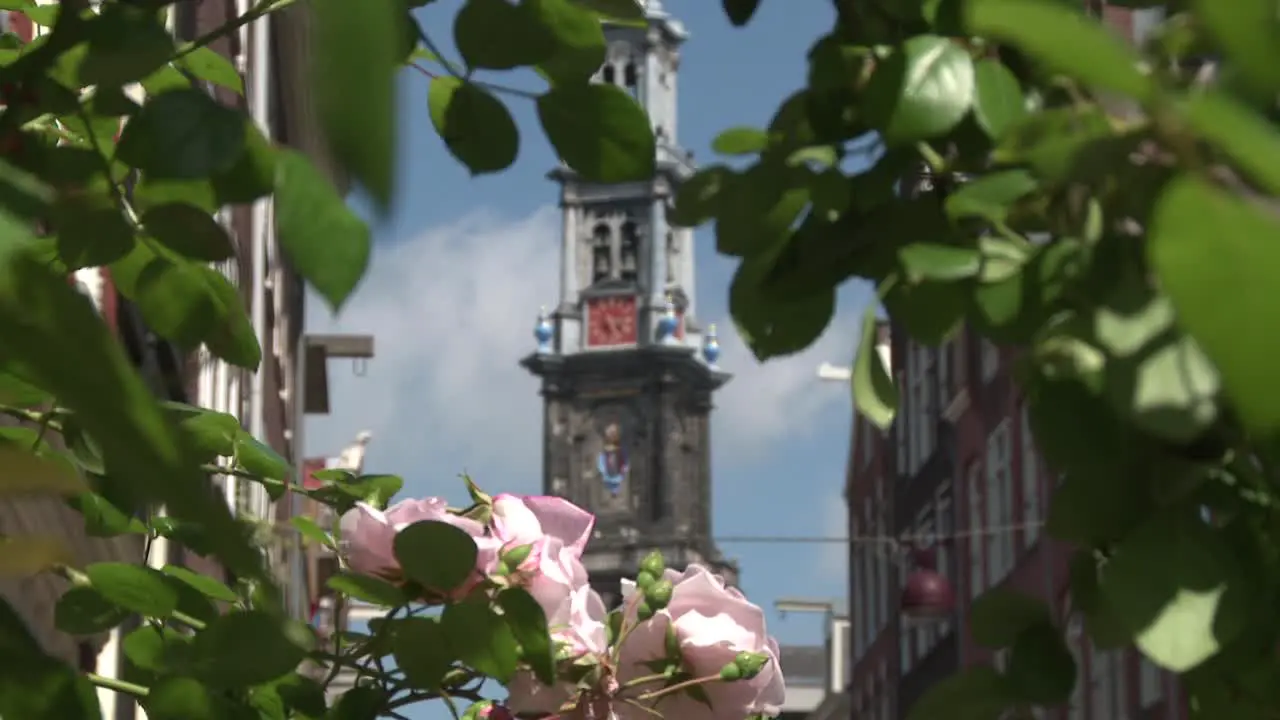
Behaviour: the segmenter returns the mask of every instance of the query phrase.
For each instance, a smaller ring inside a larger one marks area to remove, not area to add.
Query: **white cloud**
[[[540,486],[542,414],[537,381],[516,364],[533,349],[532,324],[539,306],[554,304],[558,292],[560,219],[557,209],[548,207],[520,219],[479,211],[396,244],[377,246],[368,276],[339,318],[333,319],[319,300],[309,301],[308,331],[373,334],[377,353],[361,379],[347,375],[341,361],[330,362],[332,416],[314,419],[308,426],[308,453],[336,453],[364,428],[375,433],[366,464],[370,470],[400,473],[416,485],[416,492],[452,492],[457,472],[470,471],[484,487],[530,491]],[[814,370],[821,361],[849,362],[857,332],[849,322],[841,319],[807,352],[762,364],[756,363],[728,323],[723,323],[721,365],[736,376],[718,395],[714,430],[718,468],[747,463],[788,440],[814,433],[819,420],[848,422],[848,392],[816,379]],[[701,284],[704,313],[724,312],[723,292],[705,279]]]

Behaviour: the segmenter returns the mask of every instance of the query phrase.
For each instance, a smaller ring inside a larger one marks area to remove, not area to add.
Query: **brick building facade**
[[[879,345],[900,391],[898,418],[888,432],[881,432],[861,417],[854,418],[846,482],[850,538],[850,596],[854,665],[850,692],[853,717],[880,720],[906,717],[911,705],[935,683],[974,663],[1002,664],[1005,658],[973,642],[964,621],[974,599],[992,587],[1006,586],[1045,600],[1064,624],[1079,671],[1075,693],[1066,707],[1041,709],[1036,716],[1061,720],[1180,720],[1186,716],[1175,679],[1130,650],[1092,649],[1068,603],[1070,547],[1046,537],[1040,529],[1057,482],[1037,450],[1023,398],[1010,373],[1015,355],[964,330],[937,348],[923,345],[881,323]],[[900,586],[911,571],[911,549],[888,538],[939,538],[919,543],[954,587],[957,602],[953,614],[936,623],[911,625],[899,613]],[[1138,40],[1160,19],[1159,10],[1134,11],[1090,2],[1107,23],[1129,39]]]

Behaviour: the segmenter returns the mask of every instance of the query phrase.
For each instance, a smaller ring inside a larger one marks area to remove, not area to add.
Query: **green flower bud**
[[[475,703],[468,707],[463,714],[463,720],[475,720],[483,716],[493,705],[492,701],[483,700]]]
[[[724,665],[719,673],[720,679],[727,682],[731,682],[743,679],[743,670],[736,662]]]
[[[648,603],[647,601],[641,601],[637,608],[637,615],[640,621],[646,621],[652,618],[655,612]]]
[[[640,564],[640,571],[649,573],[656,578],[662,576],[665,569],[665,564],[663,556],[661,552],[657,550],[653,550],[646,555],[642,560]]]
[[[672,624],[668,623],[665,636],[665,647],[666,657],[671,660],[678,661],[682,661],[682,655],[679,640]]]
[[[646,571],[642,571],[638,573],[635,581],[638,588],[642,590],[646,589],[656,581],[656,577],[652,574]]]
[[[744,679],[749,679],[753,678],[759,674],[769,659],[768,655],[761,653],[755,653],[743,651],[739,653],[735,656],[734,665],[740,669]]]
[[[656,610],[664,609],[670,602],[673,591],[673,583],[669,580],[657,580],[644,589],[645,598],[649,605]]]
[[[500,556],[501,562],[513,570],[517,568],[528,559],[532,551],[533,544],[527,544],[513,547],[503,552]]]

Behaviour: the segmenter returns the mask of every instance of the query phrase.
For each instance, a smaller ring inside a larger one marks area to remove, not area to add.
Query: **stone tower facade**
[[[549,175],[560,184],[563,218],[560,297],[554,312],[540,315],[535,333],[540,347],[521,364],[541,379],[544,404],[544,491],[567,498],[598,515],[596,531],[584,561],[607,604],[617,603],[620,579],[634,576],[639,560],[652,549],[662,550],[669,567],[681,568],[694,561],[714,566],[731,582],[736,582],[737,566],[723,559],[711,539],[710,415],[713,392],[730,378],[714,365],[719,349],[713,326],[701,327],[695,314],[693,231],[669,225],[667,217],[677,186],[694,171],[691,154],[678,145],[676,129],[677,79],[681,44],[688,38],[683,26],[663,10],[658,0],[649,0],[644,27],[607,26],[608,54],[594,81],[622,86],[648,111],[657,141],[656,175],[642,182],[604,185],[588,182],[562,166]]]

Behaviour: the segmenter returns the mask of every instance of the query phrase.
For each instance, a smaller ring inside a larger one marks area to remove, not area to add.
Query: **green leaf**
[[[959,280],[972,277],[978,274],[982,264],[982,258],[977,248],[956,246],[925,242],[918,242],[907,245],[899,250],[899,260],[910,282]]]
[[[69,198],[60,199],[55,205],[50,220],[57,237],[58,254],[69,270],[106,265],[121,259],[131,252],[135,242],[133,229],[112,201],[99,195],[75,199]]]
[[[261,362],[261,349],[255,332],[248,317],[240,291],[220,272],[208,266],[203,266],[199,268],[201,279],[212,297],[215,309],[215,321],[211,332],[204,339],[204,343],[211,353],[233,365],[253,371],[257,371]]]
[[[512,3],[505,0],[467,0],[455,17],[453,32],[455,44],[464,61],[470,69],[507,70],[539,64],[551,58],[556,49],[556,44],[546,27],[532,11],[533,7],[529,2]]]
[[[954,220],[969,217],[978,217],[994,222],[1003,223],[1007,218],[1010,205],[1035,190],[1039,184],[1026,170],[1006,170],[985,175],[959,189],[947,197],[945,203],[947,215]]]
[[[235,602],[238,598],[237,594],[223,583],[212,577],[180,566],[166,565],[161,572],[180,581],[205,596],[212,599],[230,603]]]
[[[1113,135],[1108,118],[1095,106],[1056,108],[1031,114],[1007,130],[992,154],[992,159],[999,164],[1028,165],[1040,178],[1055,181],[1066,178],[1077,168],[1078,158],[1091,143]]]
[[[247,709],[232,700],[224,693],[214,689],[193,678],[177,676],[162,679],[150,692],[142,704],[150,720],[225,720],[236,717],[243,717]]]
[[[589,9],[607,19],[623,21],[636,21],[644,18],[644,9],[637,0],[574,0],[575,3]]]
[[[450,646],[461,661],[480,673],[491,677],[504,684],[510,681],[517,668],[519,659],[519,648],[517,640],[509,625],[486,605],[470,602],[447,605],[440,619]]]
[[[167,247],[191,259],[217,262],[234,257],[235,251],[230,239],[220,224],[205,210],[187,204],[169,203],[152,207],[142,215],[142,224],[149,234]]]
[[[199,80],[228,89],[240,95],[244,94],[243,80],[231,61],[215,50],[207,46],[201,46],[192,50],[176,61],[177,65]]]
[[[972,0],[965,5],[967,25],[972,34],[1012,44],[1054,70],[1066,73],[1094,88],[1113,91],[1143,101],[1150,99],[1155,89],[1154,82],[1140,69],[1138,56],[1129,45],[1110,29],[1085,15],[1082,9],[1067,3],[1047,2],[1040,0]]]
[[[180,403],[164,403],[165,410],[176,425],[183,430],[207,462],[217,457],[229,457],[235,453],[234,439],[243,431],[238,420],[232,415]]]
[[[145,385],[119,343],[89,304],[68,284],[65,275],[52,268],[21,241],[30,235],[23,224],[0,212],[0,235],[10,240],[0,245],[0,335],[10,340],[0,350],[0,355],[25,377],[57,396],[61,405],[74,412],[82,428],[108,452],[107,464],[115,475],[127,479],[127,494],[135,501],[165,505],[171,517],[204,525],[212,552],[241,577],[267,580],[260,554],[243,540],[224,500],[204,491],[209,483],[157,409],[151,390]]]
[[[300,515],[296,515],[290,518],[290,523],[299,533],[302,537],[323,547],[334,548],[335,544],[329,532],[319,526],[315,521],[308,517]]]
[[[181,668],[187,659],[191,643],[190,637],[170,627],[158,627],[150,625],[144,625],[127,634],[121,643],[122,654],[138,669],[156,673],[168,673]]]
[[[37,652],[0,661],[0,716],[25,720],[98,720],[102,717],[95,687],[74,668],[58,659]]]
[[[1210,659],[1247,627],[1251,604],[1245,571],[1228,545],[1199,519],[1168,515],[1155,517],[1117,544],[1111,559],[1101,573],[1101,590],[1132,634],[1137,647],[1157,665],[1174,672],[1184,673]]]
[[[988,648],[997,649],[1008,647],[1013,644],[1022,631],[1039,623],[1051,620],[1049,609],[1043,601],[1010,588],[996,587],[985,592],[975,600],[970,609],[969,625],[974,641]]]
[[[538,116],[545,133],[563,161],[589,182],[614,183],[643,180],[652,177],[655,165],[655,142],[647,114],[623,89],[612,85],[590,84],[554,88],[537,99]]]
[[[1102,650],[1128,646],[1131,636],[1102,592],[1099,583],[1098,561],[1092,550],[1086,549],[1074,552],[1069,564],[1070,587],[1072,606],[1083,617],[1085,629],[1095,648]]]
[[[439,689],[444,676],[450,669],[455,659],[440,622],[435,618],[410,617],[394,622],[391,644],[397,667],[403,671],[410,686],[418,689],[429,690]]]
[[[933,684],[909,710],[906,720],[998,720],[1015,701],[1005,681],[998,672],[988,665],[974,665]]]
[[[447,523],[432,521],[423,521],[412,524],[397,533],[394,543],[394,551],[406,577],[435,592],[446,593],[460,586],[474,574],[478,551],[475,541],[464,531]]]
[[[325,134],[336,160],[362,184],[382,210],[386,211],[392,199],[395,171],[396,111],[395,74],[400,62],[402,4],[396,0],[370,0],[357,4],[342,0],[316,0],[312,6],[314,14],[313,72],[311,84]]]
[[[213,176],[210,183],[217,200],[215,206],[222,204],[248,203],[271,194],[275,189],[277,173],[277,151],[252,120],[245,120],[245,146],[239,157],[230,168]]]
[[[1019,633],[1012,645],[1006,676],[1008,686],[1021,700],[1040,706],[1056,706],[1068,701],[1077,679],[1077,670],[1073,656],[1066,646],[1062,633],[1046,618],[1029,626]]]
[[[409,599],[400,588],[379,578],[344,571],[340,571],[327,581],[327,586],[331,589],[357,600],[384,607],[399,607]]]
[[[529,8],[549,34],[554,49],[548,57],[538,62],[538,69],[556,85],[565,85],[588,80],[605,63],[606,43],[600,19],[594,14],[567,0],[525,0]],[[531,36],[538,33],[526,30]]]
[[[521,649],[521,659],[530,666],[539,681],[548,686],[555,684],[556,670],[552,644],[546,616],[540,604],[523,588],[509,588],[500,592],[497,598],[498,604],[504,611],[504,617]]]
[[[1267,289],[1271,268],[1280,267],[1280,249],[1269,241],[1280,229],[1268,210],[1254,203],[1218,189],[1197,177],[1185,176],[1169,182],[1154,208],[1146,246],[1148,257],[1177,312],[1178,322],[1199,344],[1221,373],[1221,380],[1244,422],[1258,431],[1270,433],[1280,429],[1280,390],[1273,381],[1274,369],[1266,359],[1280,350],[1280,338],[1265,329],[1280,321],[1280,309],[1270,298]]]
[[[151,568],[120,562],[105,562],[88,565],[84,571],[95,589],[106,599],[122,607],[145,616],[165,618],[177,608],[178,594],[161,573]]]
[[[1207,141],[1224,153],[1253,179],[1273,194],[1280,194],[1280,140],[1271,124],[1244,104],[1223,92],[1210,87],[1185,98],[1182,109],[1186,122]]]
[[[275,203],[279,240],[292,265],[326,300],[334,312],[340,309],[362,278],[368,265],[371,246],[369,229],[362,220],[351,211],[329,182],[299,153],[283,150],[278,160]]]
[[[94,588],[85,586],[70,587],[59,599],[55,608],[55,624],[59,630],[74,635],[95,635],[118,626],[131,616],[130,611],[108,600]]]
[[[343,486],[343,490],[357,499],[367,503],[379,509],[385,509],[393,497],[402,489],[404,482],[402,478],[394,475],[380,474],[376,475],[362,475],[348,485]]]
[[[192,88],[168,91],[150,98],[135,117],[125,124],[117,149],[118,158],[157,179],[191,180],[202,179],[231,168],[245,146],[245,128],[243,116],[237,111],[222,105],[202,90]]]
[[[195,636],[192,651],[193,667],[199,668],[199,676],[211,685],[233,688],[245,687],[271,681],[295,670],[310,648],[310,629],[296,621],[277,619],[261,610],[231,612],[222,616]]]
[[[999,60],[987,58],[975,63],[975,79],[976,91],[973,109],[975,118],[981,128],[994,140],[999,140],[1008,129],[1027,115],[1025,100],[1018,79]]]
[[[155,12],[148,12],[145,8],[122,5],[106,5],[99,16],[87,24],[88,50],[79,64],[79,82],[83,85],[117,86],[142,80],[164,65],[174,51],[173,37],[159,20]]]
[[[156,180],[143,176],[139,182],[134,186],[133,201],[135,209],[142,211],[164,204],[177,203],[192,205],[212,214],[219,208],[220,204],[211,183],[205,180],[184,181],[164,180]]]
[[[722,6],[726,16],[734,27],[743,27],[748,24],[760,5],[761,0],[722,0]]]
[[[770,257],[744,259],[735,274],[730,288],[729,309],[739,334],[759,361],[794,354],[807,348],[820,336],[830,323],[835,311],[835,288],[814,287],[801,296],[782,298],[771,297],[763,290],[763,284],[772,265]]]
[[[745,127],[734,127],[721,132],[712,142],[712,151],[722,155],[746,155],[759,153],[767,147],[769,139],[767,134],[763,131],[755,128]]]
[[[715,230],[717,252],[723,255],[765,258],[764,267],[758,268],[761,272],[767,271],[769,262],[784,251],[792,228],[810,202],[812,186],[804,171],[795,169],[782,170],[771,164],[761,162],[737,177],[726,173],[717,192],[708,198],[708,208],[718,212]]]
[[[898,405],[898,392],[878,350],[878,321],[874,304],[867,309],[863,317],[861,335],[852,376],[852,390],[855,407],[870,423],[883,430],[889,428],[893,421]]]
[[[431,79],[428,95],[429,114],[433,125],[452,155],[466,166],[474,176],[506,170],[515,160],[519,149],[519,136],[517,127],[506,107],[500,100],[479,86],[448,75],[442,75]]]
[[[235,441],[235,456],[240,468],[256,476],[281,481],[289,479],[292,469],[287,460],[272,448],[254,437],[246,431],[241,430]]]
[[[1264,93],[1274,93],[1280,89],[1280,50],[1275,41],[1280,26],[1274,5],[1268,0],[1237,0],[1231,4],[1216,3],[1211,0],[1192,0],[1191,4],[1197,20],[1224,51],[1231,66],[1244,77],[1253,88]]]
[[[864,106],[868,122],[879,132],[888,146],[897,146],[946,134],[961,121],[973,105],[975,94],[975,76],[973,63],[966,50],[947,38],[930,35],[917,35],[909,39],[896,51],[878,65],[867,86]]]

